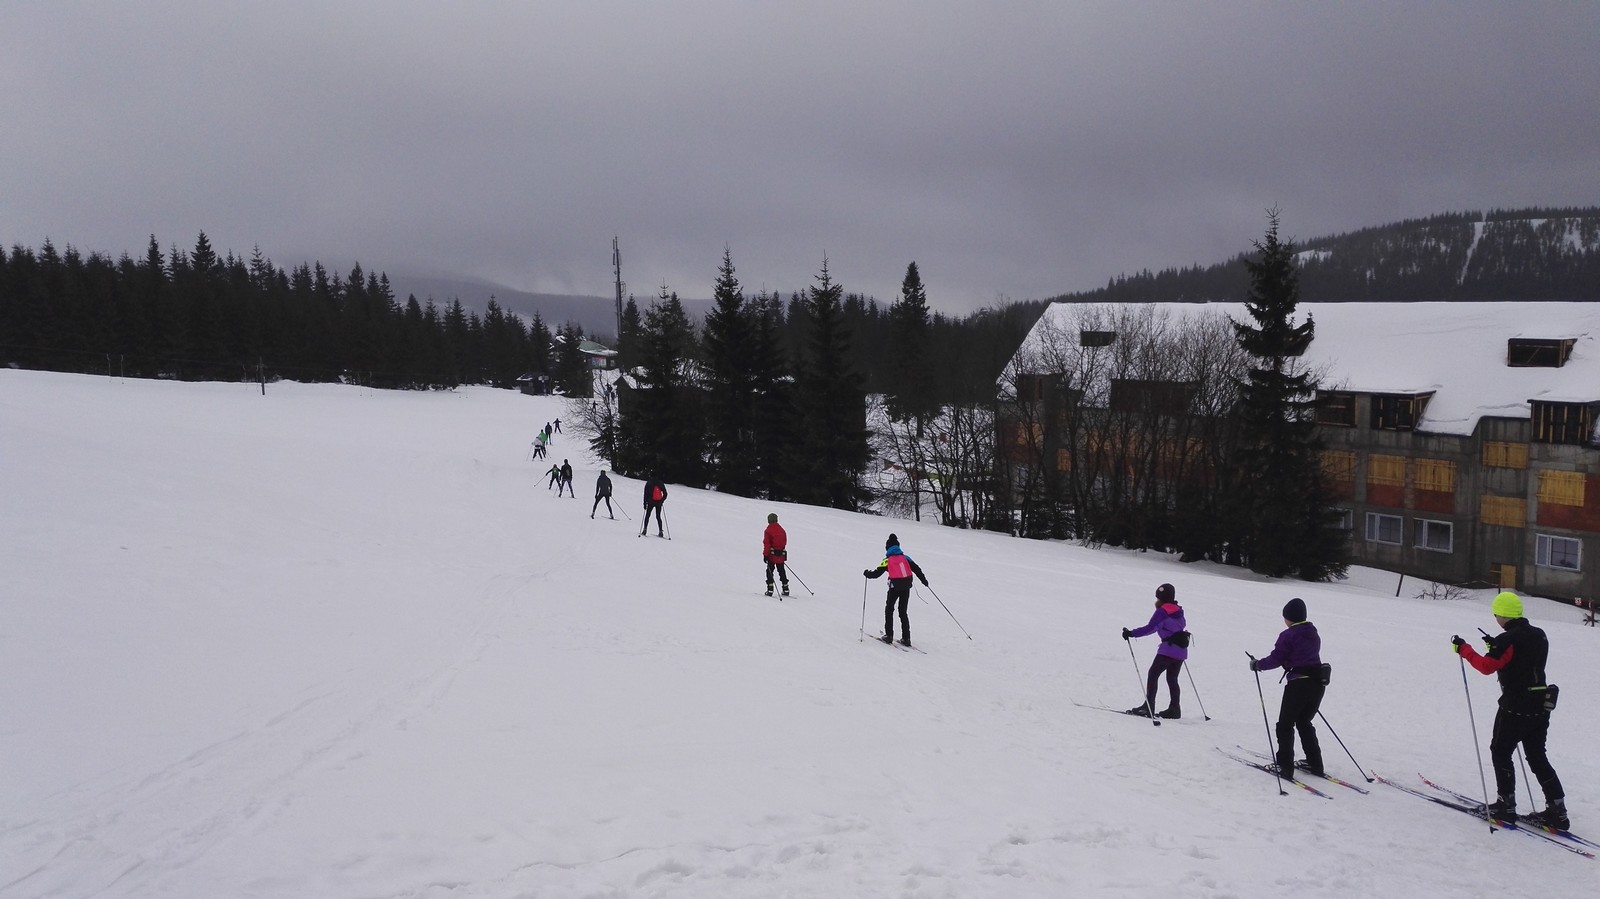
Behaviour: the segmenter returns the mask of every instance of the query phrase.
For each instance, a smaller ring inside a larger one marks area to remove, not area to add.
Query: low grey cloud
[[[686,296],[708,296],[725,245],[747,289],[804,290],[823,263],[848,290],[893,300],[908,262],[917,261],[934,306],[952,312],[1100,286],[1119,273],[1218,261],[1248,248],[1276,206],[1288,235],[1306,238],[1452,210],[1599,203],[1600,4],[1399,1],[1310,4],[1267,2],[603,2],[517,3],[19,3],[0,5],[0,242],[36,246],[46,238],[87,251],[140,254],[149,236],[187,247],[203,229],[220,249],[260,250],[281,265],[357,259],[369,269],[478,277],[526,291],[610,295],[612,236],[620,238],[629,290],[644,299],[664,285]]]

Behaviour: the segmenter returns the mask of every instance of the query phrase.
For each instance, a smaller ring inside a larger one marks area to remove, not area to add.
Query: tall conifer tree
[[[1343,532],[1337,528],[1338,516],[1320,466],[1320,444],[1315,431],[1314,408],[1316,377],[1298,361],[1314,338],[1315,324],[1309,317],[1303,322],[1294,321],[1300,293],[1293,244],[1279,241],[1279,214],[1273,209],[1264,241],[1254,242],[1260,257],[1247,261],[1251,284],[1245,304],[1254,324],[1233,323],[1239,344],[1254,360],[1246,380],[1239,385],[1241,438],[1232,472],[1240,481],[1230,518],[1252,570],[1275,577],[1296,576],[1308,580],[1323,580],[1343,574],[1347,565]]]

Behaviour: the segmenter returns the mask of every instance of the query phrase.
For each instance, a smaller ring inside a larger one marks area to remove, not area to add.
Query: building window
[[[1487,467],[1494,467],[1518,469],[1526,469],[1528,465],[1528,449],[1526,444],[1495,441],[1488,441],[1483,444],[1482,464]]]
[[[1480,507],[1480,519],[1484,524],[1507,527],[1526,527],[1526,503],[1524,498],[1486,495],[1481,498]]]
[[[1111,345],[1116,339],[1116,331],[1084,330],[1080,330],[1080,347],[1103,347]]]
[[[1517,585],[1516,576],[1516,567],[1507,563],[1492,563],[1489,570],[1489,582],[1503,590],[1515,590]]]
[[[1417,396],[1413,395],[1373,394],[1371,404],[1370,427],[1374,429],[1408,431],[1413,429],[1418,418],[1420,418],[1427,400],[1432,394]]]
[[[1356,422],[1355,397],[1353,393],[1327,392],[1318,394],[1316,406],[1316,422],[1321,425],[1354,427]]]
[[[1367,482],[1369,486],[1405,486],[1406,462],[1405,457],[1391,455],[1373,454],[1368,457],[1368,467]]]
[[[1596,426],[1595,404],[1531,401],[1531,440],[1538,443],[1581,446],[1590,444]]]
[[[1543,567],[1579,572],[1581,559],[1581,543],[1578,539],[1541,534],[1537,536],[1536,553],[1536,564]]]
[[[1416,459],[1415,465],[1414,485],[1416,489],[1443,492],[1453,492],[1455,488],[1455,479],[1456,467],[1454,462],[1434,459]]]
[[[1196,388],[1194,382],[1174,382],[1154,380],[1114,379],[1110,383],[1109,407],[1112,412],[1149,413],[1164,415],[1183,415],[1189,410]]]
[[[1575,338],[1561,339],[1542,339],[1512,338],[1508,340],[1507,355],[1507,367],[1545,367],[1558,368],[1564,366],[1575,343]]]
[[[1415,522],[1415,546],[1419,549],[1449,553],[1453,547],[1453,525],[1449,522],[1420,519]]]
[[[1355,455],[1354,451],[1330,450],[1323,450],[1320,456],[1321,469],[1325,477],[1332,481],[1341,482],[1353,482],[1355,474]]]
[[[1039,401],[1043,399],[1049,385],[1049,380],[1051,376],[1038,374],[1018,374],[1015,379],[1015,392],[1017,401],[1022,403]]]
[[[1335,526],[1338,530],[1345,531],[1353,531],[1353,510],[1340,508],[1333,510],[1339,515]]]
[[[1403,519],[1399,516],[1376,513],[1366,513],[1366,541],[1394,545],[1400,545],[1402,541],[1402,533]]]
[[[1581,472],[1546,470],[1538,472],[1539,479],[1538,500],[1542,503],[1575,506],[1584,506],[1585,478]]]

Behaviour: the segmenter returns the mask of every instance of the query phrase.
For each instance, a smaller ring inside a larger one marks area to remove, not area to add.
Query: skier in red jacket
[[[768,524],[763,534],[763,559],[766,564],[766,588],[765,595],[772,596],[774,591],[774,567],[781,581],[781,596],[790,596],[789,584],[785,567],[787,556],[786,546],[787,542],[786,532],[778,522],[777,513],[770,513],[767,517]]]

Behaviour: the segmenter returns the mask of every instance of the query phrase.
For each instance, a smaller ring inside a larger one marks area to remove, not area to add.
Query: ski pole
[[[1264,727],[1268,735],[1269,749],[1269,754],[1276,758],[1276,751],[1271,729],[1268,719],[1264,701],[1264,693],[1261,686],[1259,671],[1255,667],[1256,657],[1246,652],[1252,663],[1251,667],[1257,684],[1263,718]],[[1273,769],[1278,781],[1279,796],[1288,796],[1287,792],[1282,788],[1282,771],[1274,764]]]
[[[808,594],[814,596],[814,593],[798,574],[793,568],[792,565],[785,562],[785,569],[788,574],[792,575],[801,586],[807,590]],[[864,613],[863,615],[863,630],[864,628]]]
[[[936,599],[949,615],[970,641],[973,637],[960,625],[958,621],[935,591],[925,583],[922,585],[927,588],[930,593],[934,595]]]
[[[1478,744],[1478,736],[1476,730],[1475,719],[1470,698],[1470,689],[1465,669],[1465,658],[1458,652],[1465,695],[1467,703],[1475,751],[1477,755],[1480,778],[1485,799],[1485,819],[1492,834],[1496,829],[1489,808],[1489,803],[1486,779],[1483,769],[1481,748]]]
[[[1523,781],[1526,786],[1529,797],[1530,805],[1530,812],[1537,812],[1537,808],[1533,795],[1533,783],[1524,757],[1520,745],[1515,750],[1523,775]]]
[[[1374,778],[1366,773],[1355,759],[1326,718],[1319,709],[1318,715],[1331,734],[1334,735],[1336,740],[1355,766],[1368,783],[1374,782]]]
[[[1142,691],[1147,687],[1140,679],[1140,668],[1135,655],[1130,640],[1125,640],[1130,652],[1130,658],[1135,668],[1136,682],[1139,683]],[[1141,694],[1146,697],[1145,707],[1148,714],[1153,725],[1159,726],[1161,721],[1155,717],[1151,700],[1146,692]]]
[[[1191,690],[1194,694],[1197,702],[1200,706],[1202,711],[1203,719],[1207,721],[1211,720],[1204,710],[1203,700],[1199,697],[1197,688],[1195,685],[1191,670],[1185,660],[1184,669],[1191,683]]]
[[[860,635],[858,642],[864,641],[864,626],[868,585],[868,579],[863,577],[863,596],[861,622]]]
[[[623,511],[624,517],[627,520],[631,522],[631,516],[628,516],[625,509],[622,505],[618,504],[616,507],[618,511]]]
[[[658,512],[658,521],[662,523],[666,534],[666,539],[672,540],[670,524],[664,522],[664,518]]]

